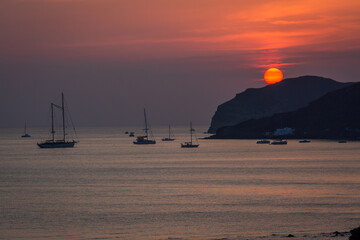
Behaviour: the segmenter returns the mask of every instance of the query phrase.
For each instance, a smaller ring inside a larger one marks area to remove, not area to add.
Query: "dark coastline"
[[[301,76],[296,78],[288,78],[276,84],[267,86],[260,88],[250,88],[238,94],[232,99],[219,105],[212,119],[208,133],[215,134],[220,127],[232,126],[245,121],[253,119],[258,119],[271,116],[277,113],[281,113],[293,111],[305,107],[310,103],[318,99],[328,93],[349,86],[354,83],[348,83],[338,82],[332,79],[315,76]]]
[[[211,139],[260,139],[264,138],[269,139],[277,139],[281,138],[292,139],[324,139],[333,140],[337,139],[356,140],[360,140],[360,82],[347,87],[331,92],[320,98],[310,103],[307,107],[301,108],[295,111],[275,114],[273,116],[264,118],[247,120],[236,125],[223,127],[218,129],[215,135],[208,137]],[[288,134],[282,134],[281,136],[274,134],[276,130],[285,128],[293,130]]]

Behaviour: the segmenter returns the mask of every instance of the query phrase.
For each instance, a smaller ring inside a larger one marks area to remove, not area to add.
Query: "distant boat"
[[[270,144],[270,141],[265,139],[261,140],[260,140],[255,143],[259,144]]]
[[[300,140],[299,143],[310,143],[312,141],[308,140],[304,139],[305,140]]]
[[[130,132],[129,137],[134,137],[134,135],[135,137],[134,132]]]
[[[52,137],[50,140],[46,140],[36,144],[41,148],[70,148],[74,147],[75,143],[77,143],[77,141],[73,140],[70,141],[66,139],[66,133],[65,128],[66,130],[65,121],[65,112],[64,99],[64,95],[63,93],[61,94],[62,98],[62,102],[61,106],[51,103],[51,133]],[[54,107],[60,109],[62,113],[62,139],[55,139],[54,118]]]
[[[273,145],[287,145],[287,141],[285,140],[275,140],[270,143]]]
[[[345,140],[339,140],[338,143],[347,143],[347,141]]]
[[[173,141],[176,139],[172,138],[171,137],[171,128],[169,124],[168,135],[168,137],[162,139],[162,141]]]
[[[27,132],[27,128],[26,123],[25,121],[24,131],[24,135],[20,136],[23,138],[27,138],[31,137]]]
[[[144,114],[145,126],[144,130],[145,134],[144,136],[138,136],[136,140],[136,141],[132,142],[135,144],[156,144],[156,141],[153,139],[149,139],[149,131],[151,136],[152,135],[150,127],[149,129],[148,127],[146,113],[145,107],[144,109]]]
[[[186,142],[181,144],[181,147],[184,148],[196,148],[200,145],[198,144],[193,144],[192,137],[193,132],[195,131],[192,127],[192,122],[190,122],[190,142]]]
[[[127,131],[125,131],[125,134],[129,134],[129,132]]]

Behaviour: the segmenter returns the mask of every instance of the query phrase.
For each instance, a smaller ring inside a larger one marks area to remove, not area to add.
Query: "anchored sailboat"
[[[196,148],[200,145],[198,144],[193,144],[192,137],[193,132],[195,131],[192,127],[192,122],[190,122],[190,142],[181,143],[181,147],[184,148]]]
[[[62,92],[62,105],[60,106],[53,103],[51,103],[51,136],[52,136],[50,140],[46,140],[36,144],[41,148],[67,148],[74,147],[75,143],[77,143],[77,141],[73,140],[67,140],[66,137],[66,133],[65,128],[66,130],[65,121],[65,112],[64,99],[64,95]],[[60,109],[62,113],[62,138],[60,139],[55,139],[55,135],[54,120],[54,107]]]
[[[169,124],[168,137],[162,139],[162,141],[173,141],[176,139],[172,138],[171,137],[171,128]]]
[[[24,131],[24,135],[20,136],[23,138],[27,138],[31,137],[27,132],[27,128],[26,123],[25,121]]]
[[[153,139],[149,139],[149,131],[151,136],[152,136],[152,133],[150,128],[148,128],[146,113],[145,107],[144,109],[144,114],[145,126],[144,130],[145,134],[144,136],[138,136],[136,140],[136,141],[132,142],[135,144],[156,144],[156,141]]]

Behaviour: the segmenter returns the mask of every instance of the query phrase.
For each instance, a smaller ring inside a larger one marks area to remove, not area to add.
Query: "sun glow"
[[[264,75],[264,80],[269,84],[274,84],[283,80],[283,75],[281,71],[279,69],[275,68],[271,68],[267,70]]]

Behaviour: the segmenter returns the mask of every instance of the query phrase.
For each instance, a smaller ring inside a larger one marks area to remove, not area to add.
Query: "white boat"
[[[273,145],[287,145],[287,141],[285,140],[275,140],[270,143]]]
[[[171,131],[171,126],[169,125],[168,133],[168,137],[164,138],[162,138],[162,141],[174,141],[175,139],[176,138],[171,138],[171,134],[172,136]]]
[[[62,101],[61,106],[51,103],[51,139],[38,143],[36,144],[41,148],[70,148],[74,147],[75,143],[77,143],[77,141],[73,140],[67,140],[66,137],[65,114],[64,95],[62,92],[61,97],[62,95]],[[54,116],[54,108],[60,109],[62,113],[62,138],[60,139],[55,139],[54,117]]]
[[[196,148],[200,145],[198,144],[193,144],[192,137],[193,132],[195,131],[192,127],[192,122],[190,122],[190,142],[181,143],[181,147],[184,148]]]
[[[149,138],[149,132],[152,138],[153,138],[152,135],[151,129],[148,126],[146,114],[146,111],[144,107],[144,113],[145,127],[144,129],[145,135],[136,137],[138,138],[132,143],[140,145],[145,144],[156,144],[156,141],[153,139],[150,139]]]
[[[270,144],[270,141],[265,139],[263,139],[256,142],[258,144]]]
[[[310,143],[312,141],[308,140],[304,139],[305,140],[300,140],[299,143]]]

